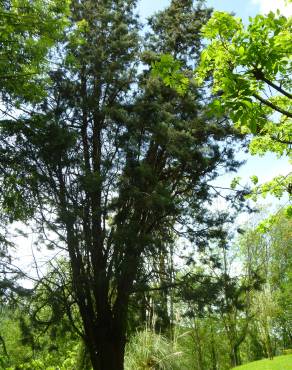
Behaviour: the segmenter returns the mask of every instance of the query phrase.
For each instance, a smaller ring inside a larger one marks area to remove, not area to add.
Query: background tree
[[[0,4],[0,106],[1,118],[6,117],[12,118],[17,115],[17,109],[28,109],[27,105],[41,99],[45,92],[45,86],[48,82],[49,59],[49,54],[61,38],[66,25],[69,8],[69,1],[53,1],[2,0]],[[11,240],[11,236],[8,230],[8,226],[12,219],[6,211],[14,208],[14,220],[25,220],[30,213],[31,209],[23,200],[17,190],[18,184],[16,178],[5,181],[4,174],[7,170],[1,164],[1,181],[0,200],[1,204],[0,235],[0,267],[1,271],[0,288],[0,295],[1,303],[16,299],[15,294],[24,295],[26,290],[17,285],[17,279],[26,275],[13,265],[12,252],[14,246]],[[6,193],[4,200],[2,195]],[[21,103],[26,104],[24,108]]]
[[[292,299],[287,284],[290,284],[291,266],[291,235],[291,219],[286,214],[284,209],[269,218],[259,223],[258,227],[248,230],[242,239],[242,252],[246,268],[250,268],[257,271],[265,283],[261,291],[251,296],[251,307],[255,317],[254,322],[260,335],[258,339],[262,342],[266,357],[272,357],[275,355],[277,346],[287,349],[291,346],[291,332],[290,334],[291,308],[290,310]]]

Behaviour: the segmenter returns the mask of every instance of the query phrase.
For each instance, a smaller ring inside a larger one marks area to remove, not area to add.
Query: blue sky
[[[285,7],[285,0],[207,0],[207,5],[214,8],[214,9],[227,11],[230,12],[234,12],[237,16],[241,17],[245,21],[247,21],[249,16],[253,16],[260,12],[266,13],[270,10],[275,10],[278,8],[286,15],[292,15],[292,4],[289,4],[288,7]],[[139,9],[139,12],[143,18],[146,18],[155,12],[160,10],[166,7],[170,2],[170,0],[140,0],[138,5]]]
[[[221,10],[232,12],[235,12],[236,14],[244,19],[248,19],[248,16],[252,16],[260,11],[259,3],[258,5],[254,0],[244,0],[240,1],[232,0],[208,0],[207,5],[216,9]],[[140,0],[138,5],[139,9],[139,12],[144,19],[151,15],[155,12],[160,10],[166,7],[170,2],[170,0]]]

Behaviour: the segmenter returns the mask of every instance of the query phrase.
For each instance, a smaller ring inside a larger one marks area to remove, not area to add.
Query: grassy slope
[[[280,356],[276,357],[272,360],[268,360],[268,359],[257,361],[240,366],[233,369],[234,370],[292,370],[292,355],[283,355],[285,356]]]

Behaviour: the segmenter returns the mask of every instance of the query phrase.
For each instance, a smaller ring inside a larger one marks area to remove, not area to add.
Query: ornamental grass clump
[[[182,355],[182,351],[177,351],[175,347],[163,336],[147,330],[139,332],[132,337],[126,349],[125,364],[125,370],[144,370],[148,369],[163,370],[181,370],[180,359]]]

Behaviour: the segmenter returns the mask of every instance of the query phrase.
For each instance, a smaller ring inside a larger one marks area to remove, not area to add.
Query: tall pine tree
[[[10,191],[2,194],[2,202],[14,220],[19,217],[11,203],[15,200],[26,205],[40,230],[49,230],[59,238],[60,245],[67,250],[70,261],[73,290],[83,323],[83,337],[88,349],[94,370],[116,370],[123,369],[129,299],[140,277],[145,259],[160,255],[163,247],[162,240],[168,236],[175,225],[188,231],[193,242],[202,248],[223,235],[221,226],[223,218],[210,212],[210,205],[214,197],[209,184],[223,167],[234,171],[238,163],[234,160],[232,142],[236,135],[226,120],[220,123],[206,113],[200,91],[193,85],[183,97],[167,87],[161,81],[150,76],[149,71],[151,64],[163,52],[170,52],[188,69],[194,64],[200,51],[200,28],[209,16],[209,10],[204,9],[200,1],[195,8],[192,1],[172,1],[169,8],[153,17],[150,23],[151,31],[142,42],[135,13],[136,1],[125,0],[72,0],[70,26],[67,30],[67,38],[61,51],[64,63],[51,73],[52,83],[43,102],[35,107],[34,113],[21,116],[13,123],[7,120],[1,122],[1,168],[5,185]],[[141,59],[145,69],[141,71]]]

